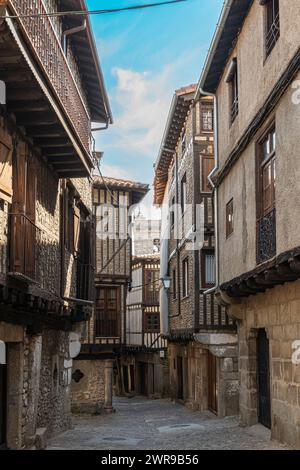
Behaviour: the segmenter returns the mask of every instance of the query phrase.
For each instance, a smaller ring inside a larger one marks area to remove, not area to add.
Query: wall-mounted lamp
[[[166,290],[170,289],[171,283],[171,278],[168,276],[164,276],[166,277],[160,278],[160,280],[163,284],[165,290],[166,288]]]

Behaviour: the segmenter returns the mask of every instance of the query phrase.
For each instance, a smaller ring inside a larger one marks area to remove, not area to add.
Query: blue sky
[[[102,166],[104,175],[136,180],[153,185],[153,163],[156,159],[172,97],[175,89],[198,81],[202,68],[221,9],[223,0],[190,0],[185,3],[137,11],[92,16],[92,23],[113,115],[114,123],[108,130],[97,134],[97,148],[104,151]],[[153,0],[87,0],[89,9],[101,9],[151,3]]]

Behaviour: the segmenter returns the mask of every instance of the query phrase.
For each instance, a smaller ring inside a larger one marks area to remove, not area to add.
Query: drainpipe
[[[219,168],[219,160],[218,137],[218,104],[217,97],[215,94],[207,92],[200,87],[200,93],[205,96],[211,96],[214,100],[214,146],[215,164],[214,168],[208,176],[208,179],[213,188],[214,196],[214,215],[215,237],[215,286],[212,288],[205,291],[203,295],[207,295],[216,291],[219,286],[219,232],[218,209],[218,187],[216,187],[213,181],[213,177]]]
[[[87,20],[85,19],[82,24],[82,25],[66,30],[62,33],[63,47],[63,49],[66,55],[67,49],[66,51],[67,43],[67,37],[71,36],[72,35],[83,31],[86,30],[87,24]]]
[[[216,291],[219,286],[219,234],[218,211],[218,189],[215,185],[212,180],[219,168],[218,130],[218,104],[216,95],[205,91],[202,87],[203,84],[207,75],[207,72],[211,64],[212,59],[215,52],[230,10],[235,0],[225,0],[218,24],[211,44],[198,86],[196,93],[196,99],[199,94],[206,96],[211,96],[214,100],[214,137],[215,159],[215,167],[209,175],[208,178],[214,190],[214,207],[215,229],[215,244],[216,278],[215,287],[204,292],[205,295]]]

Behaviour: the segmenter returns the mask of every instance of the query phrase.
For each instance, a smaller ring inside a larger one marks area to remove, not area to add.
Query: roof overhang
[[[189,85],[191,86],[184,87],[176,91],[173,97],[159,153],[154,166],[155,170],[154,189],[154,205],[161,205],[163,200],[165,189],[167,184],[169,167],[175,153],[178,141],[188,113],[191,104],[193,100],[196,88],[196,85]]]
[[[92,122],[107,123],[112,123],[113,119],[108,97],[106,90],[102,71],[89,16],[88,15],[83,18],[86,19],[86,29],[71,36],[72,44],[78,63],[79,70],[82,77],[82,81],[84,86],[91,115]],[[61,0],[60,5],[60,11],[88,11],[86,0]],[[67,16],[63,18],[65,23],[70,29],[82,23],[83,17],[77,16]]]
[[[210,93],[215,93],[217,89],[225,68],[226,64],[240,32],[246,17],[251,7],[254,0],[226,0],[224,4],[216,30],[212,40],[211,44],[198,85],[196,96],[197,97],[201,90]]]
[[[148,184],[145,184],[128,180],[124,180],[113,178],[96,176],[93,183],[94,187],[107,190],[107,188],[112,191],[123,191],[128,192],[132,194],[132,204],[139,204],[149,191],[150,189]]]

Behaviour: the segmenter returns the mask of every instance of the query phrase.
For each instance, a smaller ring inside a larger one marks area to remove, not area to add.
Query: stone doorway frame
[[[271,398],[270,402],[271,410],[271,430],[272,428],[272,356],[271,358],[272,344],[268,328],[266,326],[262,326],[249,329],[243,325],[238,327],[239,349],[239,360],[240,382],[240,417],[241,425],[248,426],[259,424],[259,407],[258,394],[258,373],[257,366],[258,362],[257,351],[257,342],[258,332],[260,329],[264,329],[269,340],[269,353],[270,375],[270,382]]]

